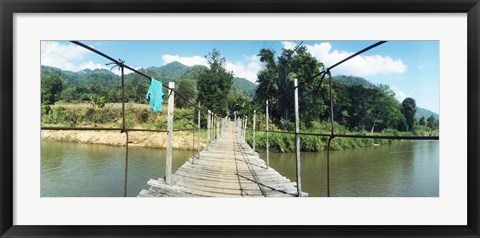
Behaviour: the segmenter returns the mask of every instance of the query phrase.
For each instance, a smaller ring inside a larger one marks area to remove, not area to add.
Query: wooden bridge
[[[170,184],[168,184],[164,178],[156,179],[152,179],[146,183],[151,186],[149,190],[143,190],[139,193],[138,197],[289,197],[298,196],[296,184],[280,174],[265,163],[250,147],[242,138],[241,133],[236,133],[234,122],[228,121],[217,140],[212,143],[207,150],[201,151],[198,159],[191,158],[176,171],[172,176]],[[302,192],[300,196],[307,196],[308,194]]]

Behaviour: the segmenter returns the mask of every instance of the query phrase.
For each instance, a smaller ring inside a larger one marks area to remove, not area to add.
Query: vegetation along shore
[[[234,113],[241,118],[248,116],[247,142],[252,143],[251,123],[253,111],[256,110],[256,149],[265,150],[265,101],[269,101],[269,131],[294,131],[293,78],[310,80],[303,82],[299,91],[300,119],[300,132],[330,134],[330,110],[329,85],[319,77],[311,77],[318,74],[324,65],[309,53],[304,46],[293,49],[283,49],[279,57],[270,49],[261,49],[258,56],[264,67],[257,73],[258,78],[256,83],[235,76],[224,69],[225,60],[215,49],[207,56],[209,67],[195,65],[191,67],[175,62],[159,67],[151,67],[139,70],[166,84],[171,81],[176,82],[175,90],[194,104],[200,103],[202,107],[211,109],[221,116],[228,116],[233,119]],[[335,120],[335,132],[341,134],[423,136],[439,136],[439,116],[431,111],[417,107],[414,98],[407,97],[400,102],[388,85],[376,85],[363,78],[353,76],[337,75],[332,78],[333,111]],[[41,67],[42,110],[42,126],[91,127],[122,127],[121,99],[121,77],[108,70],[100,69],[91,70],[87,69],[76,72],[68,71],[48,66]],[[134,73],[125,74],[126,128],[166,130],[167,126],[166,113],[166,100],[163,101],[163,109],[160,113],[151,111],[145,98],[149,85],[149,81]],[[121,146],[125,144],[125,136],[117,131],[56,131],[42,130],[42,139],[48,141],[61,141],[81,143],[103,144]],[[174,130],[193,129],[197,128],[196,111],[192,104],[180,97],[175,97]],[[164,149],[167,133],[131,132],[129,145]],[[332,142],[332,149],[339,150],[392,143],[392,140],[381,139],[335,138]],[[293,134],[269,133],[270,150],[281,152],[292,152],[295,148]],[[301,151],[325,151],[328,137],[301,136]],[[193,149],[193,134],[198,131],[175,131],[174,148],[183,149]],[[206,114],[202,113],[202,147],[206,142]],[[287,67],[290,74],[285,74]]]

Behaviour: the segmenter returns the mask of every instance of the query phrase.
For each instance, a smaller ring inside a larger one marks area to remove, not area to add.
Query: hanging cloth
[[[150,109],[157,112],[161,112],[162,110],[162,98],[164,94],[163,95],[162,87],[162,83],[158,81],[153,78],[151,78],[151,83],[149,87],[148,91],[146,95],[146,100],[149,101],[150,105]]]

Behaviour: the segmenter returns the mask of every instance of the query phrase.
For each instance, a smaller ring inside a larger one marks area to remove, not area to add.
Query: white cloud
[[[225,64],[225,69],[228,71],[232,71],[235,77],[245,78],[250,81],[256,82],[257,78],[257,73],[262,67],[261,63],[256,55],[249,56],[245,56],[243,60],[234,62],[226,61]],[[168,54],[161,57],[164,64],[167,64],[176,61],[188,66],[201,65],[208,67],[209,66],[207,61],[208,60],[201,56],[194,56],[184,57],[177,55],[168,55]]]
[[[92,61],[87,61],[89,62],[82,63],[76,68],[83,69],[92,69],[90,70],[97,69],[111,69],[106,66],[107,65],[95,63]],[[113,69],[112,71],[114,71]]]
[[[287,49],[292,50],[297,46],[294,42],[284,41],[283,43],[282,41],[283,47],[283,48]]]
[[[200,56],[182,57],[178,55],[169,55],[167,54],[162,56],[162,61],[166,64],[176,61],[181,63],[187,66],[201,65],[206,66],[208,67],[208,63],[206,59],[204,57]]]
[[[86,56],[84,55],[91,53],[91,52],[81,47],[71,44],[62,44],[58,42],[54,41],[41,41],[41,64],[44,65],[60,68],[66,70],[77,71],[78,67],[71,62],[81,60]]]
[[[57,41],[41,41],[41,65],[51,66],[62,69],[76,72],[85,69],[105,69],[110,70],[111,66],[99,63],[95,63],[91,60],[82,62],[83,58],[84,60],[87,55],[94,53],[84,48],[73,44],[62,44]],[[118,75],[121,75],[121,71],[118,70],[118,68],[114,68],[110,71]],[[125,74],[132,73],[132,70],[125,69],[124,72]],[[75,62],[81,62],[79,63],[73,63]],[[90,47],[94,48],[93,46]]]
[[[399,90],[395,90],[394,93],[395,91],[395,96],[398,101],[402,102],[404,99],[408,97],[407,94],[406,94],[403,92]]]
[[[232,71],[236,77],[245,78],[250,81],[255,82],[256,82],[257,78],[257,74],[258,72],[262,67],[262,65],[258,57],[254,55],[246,57],[245,56],[245,60],[232,63],[227,61],[225,67],[228,71]]]
[[[359,55],[345,62],[334,69],[338,74],[343,74],[359,76],[370,76],[382,74],[388,75],[389,74],[397,74],[406,72],[407,66],[399,59],[392,59],[391,57],[379,55]],[[310,45],[305,45],[308,51],[327,67],[329,67],[355,53],[346,51],[332,50],[331,44],[327,42],[323,43]],[[296,44],[288,41],[281,42],[285,48],[292,49],[296,46]]]

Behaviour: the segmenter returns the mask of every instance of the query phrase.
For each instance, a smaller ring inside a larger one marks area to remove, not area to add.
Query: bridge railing
[[[173,152],[173,136],[174,132],[185,131],[192,131],[192,163],[195,163],[195,158],[200,158],[201,144],[201,115],[202,109],[200,104],[196,105],[187,98],[175,91],[175,83],[170,81],[168,86],[162,84],[163,87],[167,89],[168,104],[167,121],[167,130],[153,129],[149,129],[127,128],[125,123],[126,119],[125,112],[125,75],[124,70],[128,69],[152,81],[151,77],[125,64],[122,59],[117,60],[91,47],[77,41],[71,41],[71,42],[89,50],[110,60],[114,67],[119,67],[121,71],[122,107],[122,127],[113,128],[107,127],[60,127],[42,126],[40,130],[58,130],[99,131],[118,131],[125,134],[125,156],[124,179],[124,198],[127,194],[129,149],[129,132],[142,132],[167,133],[165,177],[166,184],[171,184]],[[173,125],[175,94],[190,104],[196,109],[197,123],[197,128],[186,128],[174,129]],[[208,121],[206,126],[207,134],[206,148],[218,139],[225,124],[219,123],[220,117],[211,111],[206,109]],[[197,147],[195,148],[195,137],[197,140]],[[194,135],[197,130],[197,136]],[[197,153],[195,157],[195,149]]]

